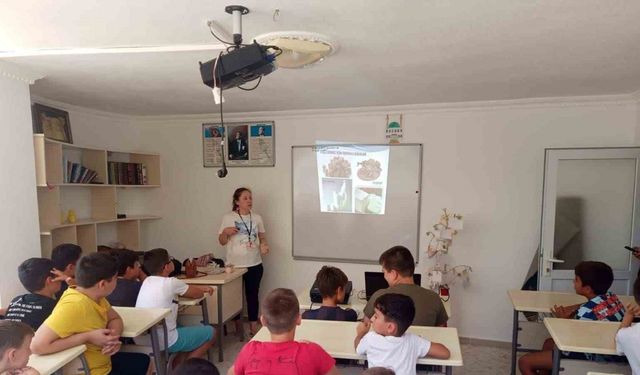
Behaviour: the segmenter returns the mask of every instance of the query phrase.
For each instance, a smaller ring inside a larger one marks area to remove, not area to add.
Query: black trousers
[[[250,322],[254,321],[258,321],[259,305],[259,292],[260,284],[263,274],[263,265],[259,263],[259,265],[248,267],[247,272],[243,276],[245,294],[247,303],[248,319]]]
[[[110,375],[145,375],[149,366],[150,360],[148,355],[141,353],[119,352],[111,356],[112,370]]]

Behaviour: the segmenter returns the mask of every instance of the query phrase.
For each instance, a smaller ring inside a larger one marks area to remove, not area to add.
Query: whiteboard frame
[[[365,264],[379,264],[378,261],[362,260],[353,259],[333,258],[315,257],[295,255],[294,242],[295,244],[295,220],[293,220],[295,211],[294,192],[294,149],[299,148],[315,148],[329,146],[343,147],[358,146],[377,146],[402,147],[409,146],[414,147],[419,146],[418,194],[417,221],[417,231],[418,235],[416,239],[415,249],[412,253],[416,265],[419,264],[420,256],[419,244],[420,240],[421,216],[422,194],[423,151],[423,143],[380,144],[368,143],[326,143],[328,144],[304,145],[297,145],[291,146],[291,200],[292,204],[291,209],[292,231],[291,242],[291,254],[294,260],[323,261],[327,261],[344,263]]]

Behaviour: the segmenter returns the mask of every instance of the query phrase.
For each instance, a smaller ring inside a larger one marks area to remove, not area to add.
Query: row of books
[[[96,183],[97,172],[91,169],[85,167],[78,163],[75,163],[68,160],[64,159],[63,164],[63,179],[64,183],[84,183],[82,184]]]
[[[147,169],[144,164],[136,163],[114,162],[108,162],[108,183],[118,185],[144,185],[148,184],[147,177]]]

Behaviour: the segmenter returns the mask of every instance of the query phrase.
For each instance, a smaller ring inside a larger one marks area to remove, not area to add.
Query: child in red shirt
[[[267,327],[271,335],[271,342],[252,341],[246,344],[240,352],[232,368],[228,371],[227,375],[240,375],[258,373],[268,375],[296,375],[300,374],[311,375],[335,375],[339,374],[335,366],[335,360],[323,349],[317,344],[309,342],[298,342],[294,340],[296,326],[301,324],[298,299],[293,291],[289,289],[279,288],[270,292],[262,302],[260,320],[262,325]]]

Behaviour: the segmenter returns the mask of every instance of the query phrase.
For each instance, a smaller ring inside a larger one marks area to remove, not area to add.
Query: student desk
[[[165,318],[170,314],[171,310],[167,308],[144,308],[118,307],[114,306],[113,308],[122,318],[124,327],[121,336],[128,338],[135,338],[149,331],[151,338],[151,342],[157,374],[162,375],[166,366],[162,366],[160,345],[157,330],[151,328],[160,323],[162,324],[164,335],[164,347],[168,352],[168,340],[167,327]]]
[[[296,328],[295,337],[296,341],[305,340],[317,343],[334,358],[360,360],[366,360],[366,356],[358,355],[355,351],[354,344],[357,322],[330,321],[316,320],[302,320],[301,325]],[[429,358],[419,358],[417,364],[444,366],[446,375],[452,374],[452,367],[463,365],[461,350],[457,330],[451,327],[433,327],[411,326],[408,331],[432,341],[444,344],[450,350],[451,356],[448,360]],[[270,341],[270,333],[266,327],[262,327],[252,340],[261,341]]]
[[[32,354],[29,358],[28,366],[34,368],[42,375],[50,375],[60,371],[62,367],[79,357],[82,363],[85,375],[90,375],[89,368],[83,353],[87,350],[86,345],[79,345],[59,352],[46,355],[38,355]]]
[[[364,310],[366,306],[367,300],[358,298],[354,295],[351,295],[349,304],[339,304],[338,306],[342,308],[350,308],[356,311],[358,315],[358,319],[361,320],[364,318]],[[304,310],[309,310],[313,308],[319,308],[321,305],[321,303],[312,303],[310,297],[310,289],[307,288],[297,295],[300,304],[300,308]],[[443,301],[443,304],[447,313],[448,317],[451,318],[451,310],[450,301]]]
[[[516,370],[517,352],[529,352],[538,350],[519,348],[518,339],[519,325],[518,316],[519,312],[527,312],[550,313],[554,305],[560,305],[567,306],[586,302],[586,298],[574,293],[543,291],[508,290],[508,294],[512,304],[513,308],[512,355],[511,362],[511,374],[516,375]],[[635,300],[632,296],[627,296],[619,295],[618,297],[625,306]]]
[[[178,312],[180,313],[184,311],[189,307],[200,305],[202,312],[202,323],[205,325],[209,325],[209,319],[208,308],[206,298],[206,293],[205,296],[198,298],[178,297],[178,303],[179,307]],[[210,349],[207,353],[207,358],[211,361]]]
[[[546,318],[544,324],[549,332],[555,343],[553,354],[553,362],[552,375],[558,375],[560,371],[560,351],[565,351],[583,353],[590,353],[610,355],[618,355],[615,346],[615,336],[620,324],[619,322],[585,321],[570,319]]]
[[[223,273],[192,278],[182,280],[188,284],[193,285],[205,285],[214,287],[214,293],[210,298],[206,298],[207,322],[205,324],[214,324],[218,326],[216,330],[217,337],[219,361],[223,362],[223,327],[226,322],[243,311],[244,298],[243,297],[243,281],[242,276],[247,272],[247,268],[235,268],[232,273]],[[184,313],[194,315],[188,307]],[[216,311],[215,315],[210,313]]]

